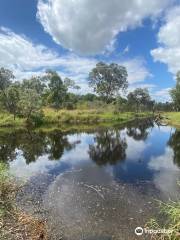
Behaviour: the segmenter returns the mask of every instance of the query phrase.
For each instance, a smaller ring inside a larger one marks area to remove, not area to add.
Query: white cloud
[[[148,69],[147,70],[146,64],[144,60],[140,58],[135,58],[126,61],[122,61],[118,63],[122,65],[123,65],[127,68],[128,74],[128,80],[130,84],[132,84],[142,82],[146,79],[152,76]]]
[[[170,93],[169,93],[171,89],[172,88],[163,88],[165,89],[161,89],[156,91],[152,94],[153,98],[155,98],[155,99],[163,102],[170,101],[171,100]]]
[[[34,44],[31,40],[22,35],[15,34],[15,33],[8,29],[1,27],[0,30],[0,67],[5,67],[11,69],[14,73],[17,78],[20,79],[34,75],[38,74],[42,74],[43,70],[49,68],[58,68],[59,72],[61,73],[62,77],[68,76],[69,77],[74,77],[78,81],[83,78],[87,77],[87,73],[94,67],[97,61],[92,58],[79,57],[73,54],[64,55],[60,57],[56,52],[49,49],[43,45],[38,44]]]
[[[61,45],[66,48],[82,54],[94,54],[102,52],[111,41],[116,37],[118,33],[141,25],[143,20],[148,17],[154,18],[158,15],[170,4],[175,0],[163,0],[159,1],[155,0],[148,1],[136,0],[102,0],[38,0],[38,11],[37,16],[40,22],[43,26],[46,32],[48,32],[56,43]]]
[[[5,67],[11,69],[14,73],[17,79],[22,79],[34,75],[38,74],[42,74],[46,68],[55,68],[63,78],[65,77],[69,77],[75,80],[81,87],[81,92],[84,93],[91,90],[88,87],[87,80],[88,74],[92,68],[96,65],[98,59],[87,57],[80,57],[72,53],[60,56],[56,52],[49,49],[43,45],[35,44],[29,39],[24,36],[16,34],[9,29],[1,28],[0,35],[0,67]],[[143,81],[151,75],[146,67],[144,60],[139,58],[135,58],[130,60],[116,62],[119,64],[126,66],[129,75],[128,80],[131,84]]]
[[[59,64],[59,60],[57,54],[54,52],[49,50],[49,49],[42,45],[36,45],[34,44],[28,39],[24,36],[18,35],[8,29],[2,28],[0,30],[0,66],[13,67],[17,70],[17,68],[23,71],[27,71],[36,70],[41,67],[56,66]]]
[[[151,53],[155,61],[159,61],[168,65],[168,68],[171,73],[176,74],[177,71],[180,70],[180,6],[176,6],[168,11],[165,18],[165,22],[160,29],[159,33],[158,34],[158,41],[160,45],[159,47],[151,51]]]
[[[178,191],[179,190],[178,188],[177,181],[180,175],[180,172],[177,166],[173,163],[173,159],[174,155],[173,151],[171,148],[167,147],[165,150],[164,154],[161,155],[156,157],[152,157],[149,162],[148,167],[153,170],[156,171],[154,175],[154,179],[153,180],[157,188],[161,190],[161,192],[169,197],[174,197]]]
[[[33,176],[41,174],[48,174],[49,170],[55,168],[58,164],[59,166],[59,162],[54,160],[53,161],[48,159],[48,155],[41,156],[34,162],[32,162],[28,164],[26,163],[26,159],[22,156],[22,152],[20,151],[17,152],[17,157],[14,161],[10,162],[10,171],[14,176],[28,180],[29,179]]]

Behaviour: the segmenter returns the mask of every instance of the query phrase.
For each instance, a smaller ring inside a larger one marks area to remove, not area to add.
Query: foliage
[[[26,89],[21,93],[21,97],[19,102],[19,106],[21,115],[27,119],[28,122],[31,117],[31,116],[39,112],[41,108],[41,99],[39,94],[33,89]]]
[[[140,107],[150,105],[151,100],[148,90],[146,88],[142,89],[143,88],[138,88],[136,89],[132,92],[129,93],[127,97],[128,99],[128,101],[131,105],[136,106],[137,113],[140,109]]]
[[[7,111],[8,111],[13,114],[15,120],[16,115],[19,113],[19,104],[21,92],[20,94],[19,84],[17,83],[13,83],[15,84],[11,84],[8,88],[4,90],[5,94],[3,98],[2,96],[1,102],[2,100],[3,105]]]
[[[48,70],[50,71],[47,71],[46,76],[44,77],[48,83],[49,91],[48,101],[51,105],[51,106],[55,108],[59,108],[62,107],[62,103],[65,101],[67,92],[67,88],[64,84],[61,78],[56,72],[52,71]]]
[[[176,82],[177,80],[175,88],[173,88],[170,92],[172,98],[175,106],[175,108],[178,112],[180,109],[180,71],[177,73]]]
[[[14,75],[13,75],[12,71],[9,70],[4,68],[0,68],[0,91],[4,92],[5,89],[10,86],[12,78],[13,79],[14,79]]]
[[[93,88],[94,92],[98,94],[100,96],[108,103],[111,101],[112,97],[116,95],[121,89],[124,90],[126,89],[128,85],[127,78],[128,75],[125,67],[121,66],[117,64],[113,63],[109,65],[105,63],[101,62],[99,62],[96,66],[89,74],[89,85]]]
[[[75,84],[75,80],[74,82],[73,80],[69,78],[65,78],[64,81],[64,86],[68,89],[69,88],[77,90],[81,89],[80,88],[79,86]]]

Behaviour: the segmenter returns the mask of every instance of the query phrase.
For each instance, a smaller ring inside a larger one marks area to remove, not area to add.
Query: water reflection
[[[158,199],[164,201],[170,198],[173,200],[179,198],[179,190],[177,186],[177,181],[180,177],[180,171],[179,167],[180,159],[180,136],[179,132],[169,127],[158,127],[150,120],[134,122],[122,128],[117,128],[102,129],[94,132],[64,133],[58,130],[47,132],[16,131],[11,133],[0,133],[0,159],[9,163],[10,170],[15,176],[26,178],[27,182],[19,195],[18,200],[26,210],[41,211],[45,209],[48,215],[46,216],[51,239],[60,239],[63,231],[63,238],[77,240],[82,239],[94,239],[95,237],[99,239],[134,239],[134,231],[135,227],[144,225],[151,218],[156,217],[157,211],[154,199]]]
[[[175,164],[177,164],[180,168],[180,131],[178,130],[176,130],[175,133],[173,133],[168,142],[168,145],[173,149],[174,155],[173,159]]]
[[[97,133],[94,139],[95,144],[90,144],[89,147],[89,154],[91,159],[96,162],[97,165],[105,165],[108,163],[113,165],[117,163],[117,162],[125,159],[126,157],[126,152],[127,144],[126,139],[125,137],[121,137],[120,131],[116,130],[108,130]]]
[[[117,182],[121,182],[134,184],[148,181],[155,185],[159,190],[164,191],[163,185],[163,181],[169,182],[169,192],[176,191],[175,187],[175,183],[179,175],[180,157],[180,132],[169,127],[159,127],[155,125],[153,121],[149,120],[133,122],[121,129],[117,127],[116,128],[104,129],[95,132],[81,133],[63,133],[59,130],[47,132],[37,131],[16,131],[9,133],[0,133],[0,159],[4,161],[9,162],[11,170],[19,177],[28,177],[35,176],[39,173],[44,174],[50,174],[56,176],[68,170],[77,169],[85,169],[82,171],[87,172],[87,168],[83,168],[88,165],[90,167],[102,168]],[[170,189],[175,189],[171,191]]]
[[[154,122],[150,119],[146,119],[148,120],[141,121],[137,121],[132,124],[131,125],[127,127],[127,134],[129,137],[133,137],[133,139],[137,141],[142,140],[146,140],[148,136],[149,132],[149,129],[152,129],[154,126]]]
[[[17,150],[21,152],[27,164],[34,162],[41,156],[48,154],[48,158],[51,160],[60,160],[66,149],[68,151],[74,148],[78,142],[70,143],[68,141],[67,136],[62,133],[62,132],[58,130],[47,133],[42,132],[20,131],[16,131],[12,133],[8,133],[1,135],[0,136],[0,158],[1,160],[6,162],[8,161],[12,161],[16,158],[18,154]]]

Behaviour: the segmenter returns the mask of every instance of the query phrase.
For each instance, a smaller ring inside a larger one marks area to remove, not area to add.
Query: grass
[[[146,227],[155,230],[164,229],[168,230],[168,232],[159,234],[153,234],[151,237],[151,239],[158,240],[179,240],[180,238],[180,202],[179,200],[175,202],[174,201],[170,201],[166,203],[159,201],[158,201],[160,209],[160,213],[162,214],[163,218],[163,227],[161,222],[161,224],[155,219],[150,219],[150,220],[146,225]],[[177,184],[180,188],[180,181],[178,181]],[[165,223],[164,221],[165,219]]]
[[[7,165],[1,162],[0,163],[0,239],[7,240],[17,240],[21,239],[28,240],[38,240],[42,239],[47,240],[46,234],[47,236],[46,230],[45,223],[37,218],[33,216],[31,216],[24,212],[19,209],[16,204],[16,195],[19,188],[14,179],[9,173],[8,170]]]
[[[164,229],[169,230],[165,233],[153,234],[151,235],[151,239],[158,240],[179,240],[180,238],[180,202],[174,202],[170,201],[172,202],[166,203],[160,202],[160,211],[163,215],[163,218],[166,219],[166,223],[162,227],[161,223],[160,225],[156,219],[152,219],[147,223],[146,228],[157,230]]]
[[[14,121],[14,119],[13,115],[5,112],[0,112],[0,127],[18,127],[18,128],[24,125],[25,125],[25,119],[19,118],[17,117]]]
[[[73,124],[82,123],[90,123],[88,124],[98,123],[113,122],[111,123],[125,122],[130,121],[137,117],[144,117],[149,115],[149,113],[139,113],[138,115],[134,113],[130,112],[122,113],[114,113],[113,111],[97,110],[62,110],[56,111],[50,108],[45,108],[44,111],[45,116],[44,121],[45,124],[51,124],[68,123]]]
[[[180,112],[167,112],[163,114],[164,116],[168,118],[167,120],[168,124],[169,124],[178,128],[180,128]]]
[[[71,124],[77,125],[82,124],[89,124],[89,125],[105,123],[124,123],[132,120],[138,117],[146,117],[150,115],[151,114],[146,112],[144,113],[138,113],[138,114],[130,112],[120,113],[116,113],[112,110],[106,109],[100,110],[92,109],[86,110],[88,109],[78,110],[59,110],[57,111],[51,108],[45,108],[43,109],[44,115],[42,126],[54,125]],[[1,112],[3,113],[0,113],[0,126],[1,128],[10,127],[21,128],[26,126],[26,120],[22,118],[17,118],[14,120],[12,115],[5,112]]]

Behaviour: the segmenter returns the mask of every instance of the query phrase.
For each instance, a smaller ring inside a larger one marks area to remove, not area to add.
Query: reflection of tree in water
[[[33,132],[26,132],[26,133],[21,135],[21,137],[19,141],[18,149],[21,150],[23,155],[26,160],[26,163],[29,163],[35,161],[38,157],[43,155],[46,151],[46,139],[44,135],[45,134],[39,133],[40,134]]]
[[[93,145],[89,145],[89,154],[90,158],[94,161],[99,165],[104,165],[108,163],[110,164],[114,164],[118,161],[124,160],[126,157],[126,151],[127,145],[126,140],[125,138],[121,138],[120,133],[119,131],[113,130],[108,130],[106,131],[97,133],[96,137],[95,138],[95,144]]]
[[[16,134],[12,133],[11,134],[9,133],[3,134],[5,133],[1,133],[0,136],[0,161],[1,161],[5,162],[13,160],[16,156],[16,154],[15,150],[17,145],[16,138]]]
[[[178,165],[180,168],[180,131],[176,130],[175,133],[172,134],[169,140],[168,145],[173,149],[174,153],[174,163]]]
[[[71,150],[75,145],[68,142],[68,138],[62,132],[58,131],[53,131],[48,134],[48,144],[50,147],[49,152],[48,150],[49,155],[49,159],[52,159],[59,160],[62,156],[64,152],[64,150]]]
[[[45,154],[49,155],[49,159],[54,160],[59,160],[63,154],[65,149],[66,150],[70,150],[75,147],[76,143],[69,143],[68,140],[67,136],[61,133],[63,132],[57,130],[56,131],[50,132],[46,134],[47,133],[39,132],[23,131],[19,131],[12,133],[8,133],[0,135],[0,159],[3,161],[11,161],[16,158],[17,152],[18,150],[23,152],[22,153],[22,154],[26,160],[27,164],[31,162],[36,161],[39,156],[43,156]]]
[[[149,119],[145,119],[147,120],[140,121],[140,120],[135,123],[133,123],[132,127],[131,125],[127,127],[127,134],[129,137],[133,137],[135,141],[136,140],[138,141],[141,140],[146,140],[148,136],[149,132],[148,130],[149,128],[153,128],[154,126],[153,120]]]

